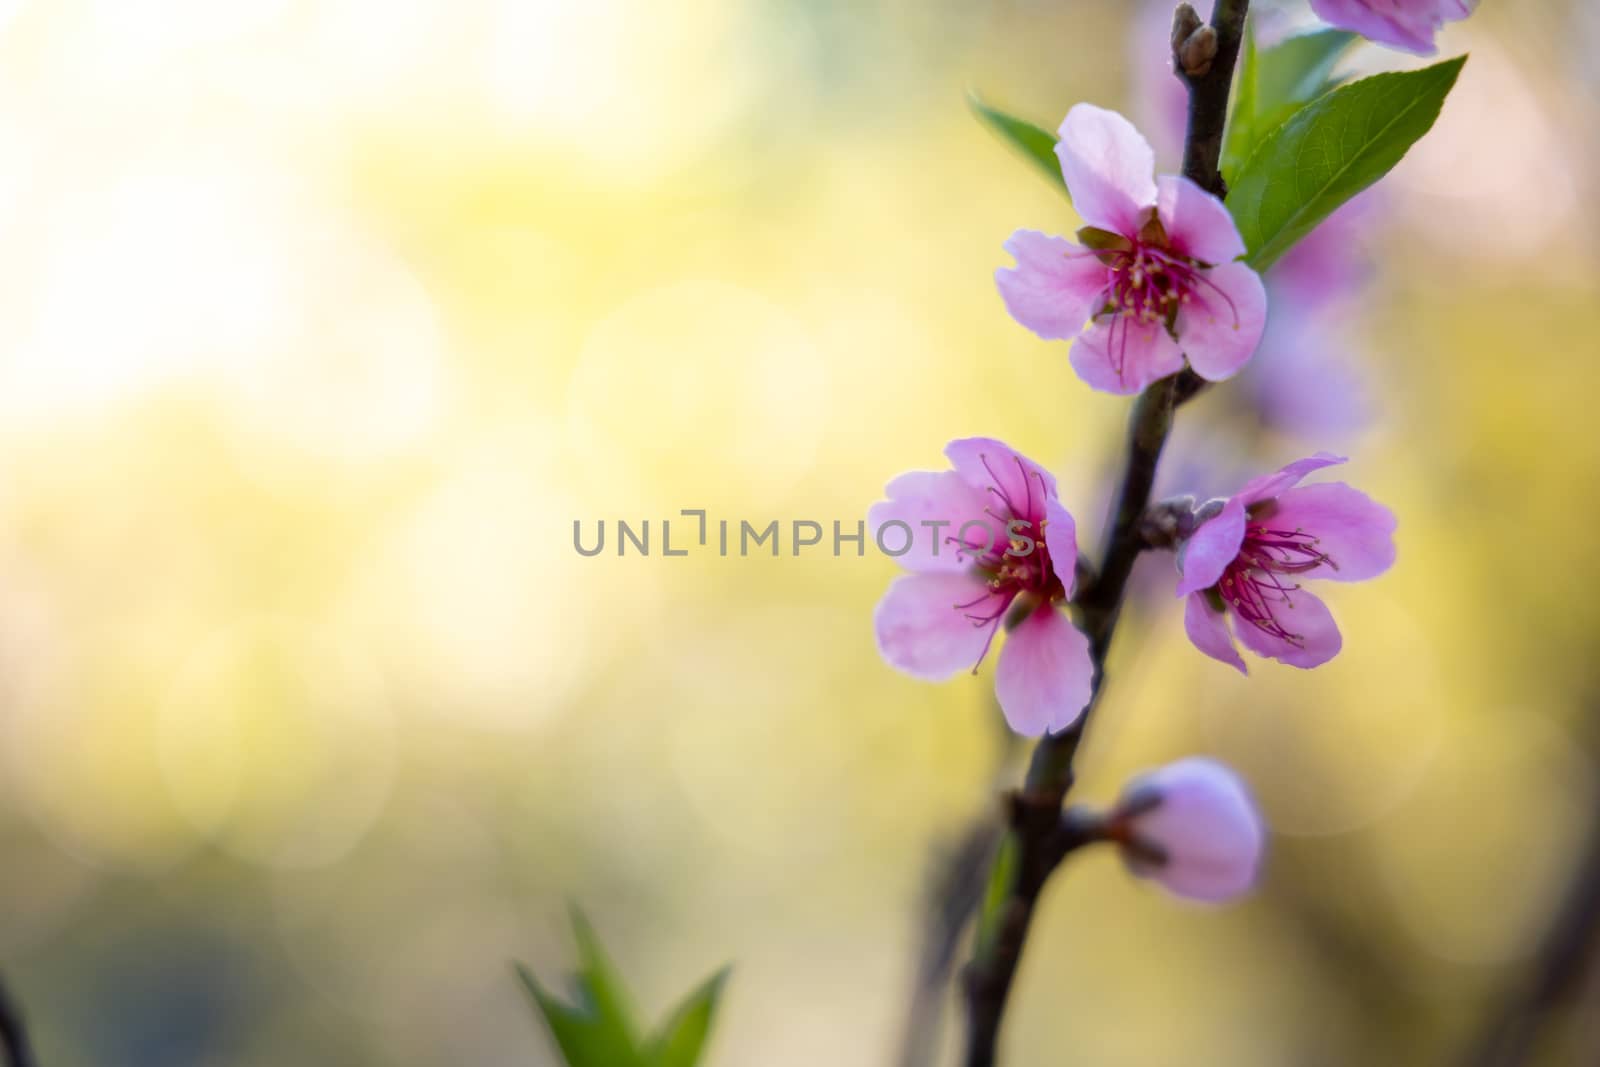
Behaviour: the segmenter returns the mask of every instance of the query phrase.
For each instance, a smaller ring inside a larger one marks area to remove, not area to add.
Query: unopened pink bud
[[[1130,782],[1111,818],[1111,836],[1120,842],[1130,869],[1137,875],[1154,879],[1177,896],[1208,903],[1221,903],[1249,891],[1256,883],[1262,858],[1265,832],[1260,816],[1245,784],[1226,766],[1209,758],[1191,757],[1167,765]]]

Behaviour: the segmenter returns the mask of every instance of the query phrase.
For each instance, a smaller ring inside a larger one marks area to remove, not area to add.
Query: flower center
[[[1055,573],[1044,535],[1047,491],[1042,474],[1028,469],[1019,456],[1014,459],[1021,486],[1009,489],[986,455],[981,459],[990,475],[989,503],[984,510],[990,519],[987,545],[973,524],[944,540],[986,582],[986,592],[969,602],[953,605],[977,627],[991,627],[991,633],[978,662],[986,656],[989,645],[1017,598],[1026,595],[1032,602],[1045,603],[1065,597],[1065,587]]]
[[[1236,305],[1229,295],[1206,276],[1210,266],[1174,252],[1153,207],[1136,234],[1121,234],[1092,227],[1081,228],[1076,234],[1085,251],[1079,254],[1096,256],[1109,270],[1100,308],[1092,317],[1096,319],[1110,316],[1105,343],[1110,362],[1119,379],[1124,378],[1131,331],[1162,329],[1176,339],[1179,332],[1178,311],[1199,299],[1207,315],[1216,318],[1219,306],[1226,306],[1235,330],[1242,326]]]
[[[1105,313],[1120,315],[1148,325],[1171,326],[1179,305],[1190,302],[1199,277],[1199,271],[1190,264],[1162,249],[1141,243],[1134,243],[1130,249],[1112,253],[1111,278],[1107,291]]]
[[[1283,530],[1253,523],[1248,525],[1239,553],[1225,571],[1216,588],[1221,597],[1238,618],[1285,642],[1303,646],[1304,636],[1286,629],[1274,612],[1293,608],[1291,596],[1301,585],[1288,579],[1324,564],[1337,569],[1333,560],[1318,548],[1318,539],[1300,530]]]

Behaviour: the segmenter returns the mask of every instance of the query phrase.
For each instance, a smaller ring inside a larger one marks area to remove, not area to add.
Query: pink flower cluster
[[[1094,390],[1131,395],[1187,368],[1210,382],[1239,374],[1260,345],[1267,325],[1268,287],[1243,260],[1245,245],[1223,202],[1183,176],[1155,176],[1152,147],[1122,115],[1080,103],[1060,126],[1057,156],[1076,210],[1086,223],[1073,240],[1020,229],[1004,244],[1016,263],[995,273],[997,286],[1011,317],[1043,339],[1071,341],[1070,363]],[[946,446],[949,470],[909,472],[894,479],[868,517],[874,530],[892,522],[935,533],[898,560],[908,573],[892,582],[874,614],[877,643],[886,662],[915,678],[937,681],[978,669],[1003,633],[993,685],[1006,722],[1018,733],[1033,737],[1074,728],[1092,700],[1098,666],[1075,616],[1079,565],[1075,523],[1050,472],[997,439],[967,437]],[[1310,580],[1357,582],[1384,573],[1395,561],[1393,513],[1343,482],[1301,485],[1306,476],[1345,459],[1321,452],[1250,480],[1232,496],[1185,511],[1174,543],[1186,633],[1199,652],[1246,673],[1238,647],[1298,668],[1319,667],[1339,653],[1343,639],[1325,603],[1303,586]],[[1103,824],[1104,838],[1119,843],[1131,870],[1190,900],[1222,901],[1247,890],[1258,877],[1265,832],[1246,788],[1228,768],[1207,759],[1186,759],[1132,782]],[[1355,279],[1342,229],[1331,225],[1275,271],[1274,294],[1301,311]],[[1374,4],[1318,4],[1329,7],[1396,7]]]

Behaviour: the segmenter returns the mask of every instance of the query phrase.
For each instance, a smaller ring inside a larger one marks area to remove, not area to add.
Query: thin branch
[[[1600,818],[1591,825],[1587,842],[1577,861],[1567,895],[1541,943],[1525,982],[1509,996],[1501,1009],[1490,1018],[1463,1062],[1467,1067],[1513,1067],[1530,1062],[1540,1030],[1562,1011],[1571,1007],[1587,973],[1594,965],[1594,954],[1600,938]]]
[[[4,1051],[7,1067],[37,1067],[27,1035],[20,1009],[3,984],[0,984],[0,1048]]]
[[[963,932],[981,900],[991,863],[1004,829],[987,810],[970,824],[954,848],[935,856],[918,958],[897,1064],[901,1067],[927,1067],[934,1060],[944,1003]]]
[[[1024,788],[1012,798],[1010,844],[1014,850],[1015,869],[1009,893],[986,931],[980,931],[979,949],[965,976],[968,1020],[966,1067],[994,1067],[1000,1026],[1038,898],[1053,871],[1070,849],[1063,849],[1061,808],[1074,780],[1073,763],[1086,726],[1104,690],[1105,664],[1133,565],[1144,546],[1141,525],[1177,405],[1197,392],[1193,375],[1175,375],[1152,384],[1135,402],[1130,420],[1123,471],[1109,523],[1098,579],[1077,598],[1080,622],[1089,639],[1095,671],[1090,704],[1073,728],[1044,738],[1035,749]],[[1174,21],[1174,52],[1180,74],[1190,93],[1183,174],[1217,196],[1225,189],[1218,167],[1231,83],[1249,0],[1218,0],[1210,26],[1203,26],[1188,3],[1180,6]]]

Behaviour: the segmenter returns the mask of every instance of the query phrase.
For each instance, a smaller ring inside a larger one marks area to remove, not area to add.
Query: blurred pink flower
[[[1227,766],[1208,758],[1190,757],[1150,772],[1129,783],[1110,821],[1110,836],[1122,844],[1124,857],[1134,874],[1153,879],[1177,896],[1206,903],[1221,903],[1249,891],[1257,881],[1263,854],[1265,834],[1261,819],[1244,783]]]
[[[1061,126],[1056,150],[1074,206],[1087,225],[1077,232],[1082,245],[1031,230],[1018,230],[1005,245],[1018,265],[996,271],[996,281],[1011,316],[1043,339],[1076,340],[1071,352],[1072,367],[1093,389],[1128,395],[1189,365],[1201,376],[1213,382],[1231,377],[1245,365],[1258,344],[1266,320],[1266,294],[1257,272],[1237,260],[1246,248],[1223,202],[1183,176],[1155,177],[1152,148],[1125,118],[1114,112],[1081,103],[1073,107]]]
[[[1464,19],[1474,11],[1477,0],[1311,0],[1312,10],[1321,18],[1334,26],[1360,34],[1373,41],[1419,55],[1430,55],[1436,53],[1435,34],[1445,22]]]
[[[874,620],[879,650],[889,664],[915,677],[938,682],[968,668],[975,672],[1008,615],[1015,620],[999,656],[995,682],[997,696],[1009,725],[1029,737],[1072,726],[1089,700],[1092,668],[1087,640],[1062,610],[1073,592],[1077,554],[1074,519],[1059,501],[1053,476],[997,439],[971,438],[951,442],[945,449],[954,471],[903,473],[887,485],[888,499],[870,509],[869,524],[875,532],[894,522],[925,534],[898,560],[911,574],[895,579],[878,605]]]
[[[1300,587],[1302,577],[1358,582],[1382,574],[1395,560],[1393,513],[1342,482],[1298,487],[1299,480],[1314,471],[1346,460],[1322,452],[1246,484],[1197,529],[1180,548],[1178,595],[1187,597],[1184,626],[1193,644],[1205,654],[1247,672],[1228,629],[1227,614],[1234,615],[1237,640],[1257,654],[1305,669],[1330,661],[1341,648],[1341,635],[1324,602]]]
[[[1293,246],[1267,270],[1266,281],[1276,309],[1278,301],[1290,302],[1297,310],[1317,309],[1349,297],[1359,292],[1372,275],[1372,265],[1364,248],[1363,235],[1380,223],[1383,212],[1381,194],[1374,186],[1342,205]]]
[[[1303,439],[1342,440],[1367,426],[1373,417],[1374,391],[1357,355],[1343,348],[1332,314],[1297,313],[1276,303],[1259,349],[1238,385],[1262,425]]]

